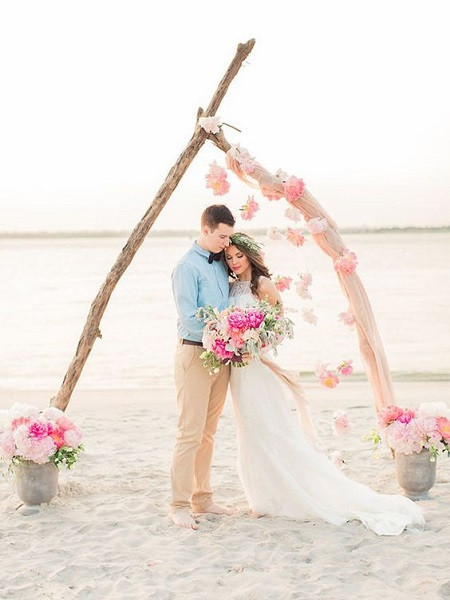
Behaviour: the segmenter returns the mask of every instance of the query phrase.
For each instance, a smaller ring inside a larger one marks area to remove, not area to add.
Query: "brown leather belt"
[[[202,342],[188,340],[186,339],[181,339],[181,344],[184,345],[192,345],[196,346],[203,347],[203,346]]]

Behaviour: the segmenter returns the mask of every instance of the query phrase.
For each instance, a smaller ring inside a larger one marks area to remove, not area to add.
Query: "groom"
[[[220,311],[228,307],[229,286],[226,265],[222,259],[224,250],[229,244],[235,222],[233,215],[225,205],[213,205],[206,208],[201,217],[201,231],[197,240],[177,264],[172,275],[172,286],[178,317],[178,342],[175,357],[174,375],[179,413],[178,428],[171,470],[172,498],[169,516],[176,525],[190,529],[198,529],[197,524],[190,512],[191,506],[195,512],[220,514],[231,514],[231,511],[215,503],[210,483],[210,474],[215,432],[224,405],[230,372],[230,366],[222,366],[217,374],[210,375],[203,365],[200,356],[203,351],[202,343],[203,323],[196,318],[197,308],[212,305]]]

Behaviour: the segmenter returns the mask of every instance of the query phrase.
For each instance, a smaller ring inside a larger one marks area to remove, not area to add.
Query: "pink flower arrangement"
[[[302,179],[297,178],[294,176],[290,176],[284,183],[284,196],[288,202],[293,202],[301,197],[305,189],[305,185]]]
[[[223,195],[227,193],[230,189],[230,185],[227,179],[227,174],[224,168],[220,166],[214,161],[210,165],[209,171],[205,177],[206,181],[206,187],[212,189],[214,195]]]
[[[387,406],[381,410],[378,416],[378,431],[374,430],[366,439],[371,439],[375,447],[383,441],[393,450],[400,453],[409,454],[421,452],[424,448],[430,451],[430,460],[434,461],[441,451],[450,456],[450,411],[444,402],[439,403],[422,403],[417,410],[407,408],[394,405]]]
[[[307,227],[311,234],[320,234],[324,232],[329,226],[327,221],[325,218],[315,217],[317,218],[312,218],[307,221]]]
[[[198,310],[197,317],[205,322],[205,327],[203,337],[203,345],[205,349],[201,356],[204,366],[212,373],[217,372],[222,364],[242,365],[242,355],[247,354],[258,357],[262,350],[270,346],[276,352],[276,347],[286,336],[293,337],[293,323],[283,315],[279,305],[272,306],[267,302],[261,301],[254,307],[242,308],[233,306],[221,312],[209,306]]]
[[[244,206],[239,209],[241,212],[241,217],[245,220],[252,220],[255,214],[260,208],[258,203],[253,196],[248,196],[247,202]]]
[[[288,276],[283,276],[279,275],[274,278],[274,284],[277,289],[281,292],[286,291],[284,290],[289,290],[292,282],[292,278]]]
[[[348,251],[335,260],[334,264],[336,271],[349,275],[353,273],[356,268],[357,264],[357,257],[355,253]]]
[[[29,461],[39,464],[43,464],[51,461],[58,466],[64,465],[70,468],[76,460],[78,454],[83,448],[81,443],[82,433],[72,420],[65,416],[63,412],[53,407],[41,411],[33,406],[15,403],[9,411],[3,411],[0,421],[0,458],[12,466],[22,461]]]
[[[286,233],[286,239],[295,246],[299,247],[303,245],[305,241],[305,237],[302,235],[300,230],[288,227],[287,226]]]
[[[213,116],[211,117],[199,117],[199,123],[200,127],[204,129],[207,133],[211,133],[215,134],[219,133],[221,124],[222,126],[221,118],[218,116]]]

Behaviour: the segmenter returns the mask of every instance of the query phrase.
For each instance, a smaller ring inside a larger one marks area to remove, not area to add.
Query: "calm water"
[[[40,389],[57,390],[74,352],[91,303],[126,239],[116,238],[83,238],[47,239],[0,239],[1,315],[0,387],[4,389]],[[450,379],[450,233],[446,232],[348,234],[344,236],[347,246],[358,254],[358,271],[369,295],[394,377],[410,379]],[[130,388],[165,387],[171,384],[173,351],[176,337],[176,320],[170,285],[170,273],[177,260],[193,241],[188,237],[149,237],[114,291],[101,325],[102,339],[97,341],[78,384],[80,388]],[[319,359],[334,366],[344,358],[353,358],[357,374],[363,372],[358,349],[356,333],[338,322],[338,314],[347,308],[329,259],[310,239],[300,250],[286,243],[263,240],[266,244],[266,259],[273,273],[293,276],[308,269],[313,275],[312,301],[305,302],[292,292],[284,293],[285,303],[296,323],[296,338],[281,349],[278,360],[287,368],[311,373]],[[305,323],[296,311],[303,306],[313,307],[319,319],[317,328]]]

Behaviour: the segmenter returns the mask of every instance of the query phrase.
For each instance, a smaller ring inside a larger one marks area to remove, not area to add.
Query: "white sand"
[[[409,598],[450,599],[450,459],[439,459],[437,480],[429,500],[420,502],[424,509],[428,528],[422,533],[405,533],[398,537],[378,537],[356,521],[339,528],[320,522],[298,522],[282,518],[250,519],[235,468],[236,442],[231,403],[227,402],[216,439],[213,479],[217,500],[239,509],[235,517],[201,516],[199,532],[179,530],[166,518],[169,498],[169,468],[176,423],[176,409],[173,390],[77,392],[67,411],[84,430],[86,451],[73,472],[61,472],[59,494],[36,515],[25,517],[15,510],[21,504],[16,495],[12,476],[0,481],[0,599],[105,599],[210,600],[317,599],[337,600],[349,598],[398,600]],[[345,382],[333,392],[313,385],[305,386],[317,419],[330,432],[327,444],[346,448],[347,474],[385,493],[398,493],[393,460],[387,452],[378,460],[373,458],[369,444],[361,439],[376,423],[368,384]],[[447,400],[450,388],[448,383],[396,383],[397,403],[415,406],[421,401]],[[15,400],[45,407],[51,394],[43,392],[2,392],[0,408],[8,408]],[[354,430],[345,438],[333,438],[329,425],[333,411],[348,407]]]

